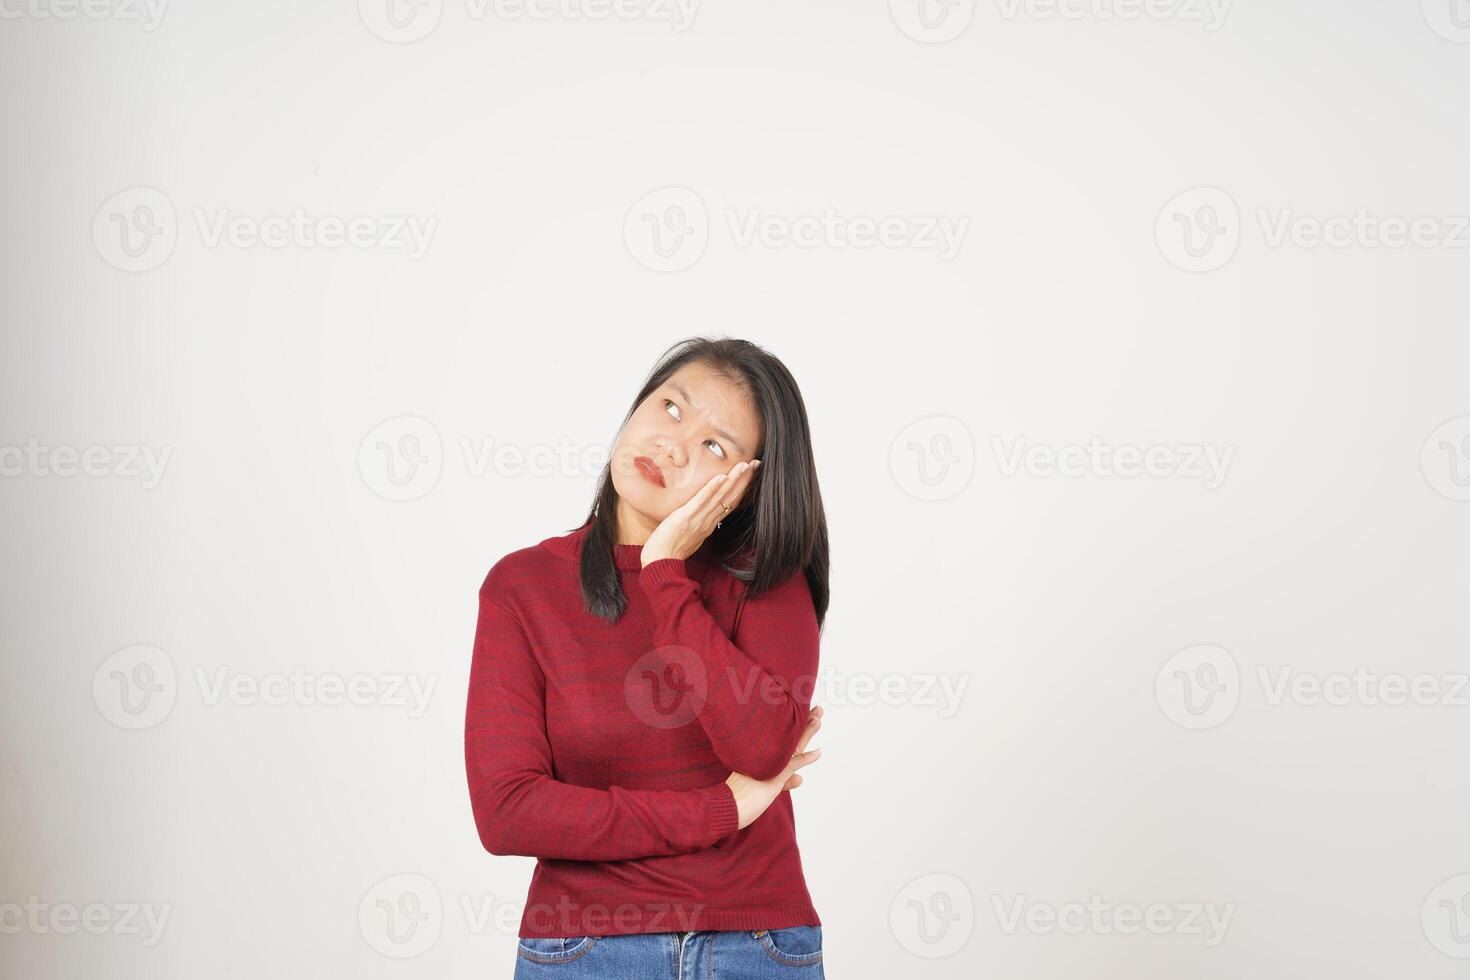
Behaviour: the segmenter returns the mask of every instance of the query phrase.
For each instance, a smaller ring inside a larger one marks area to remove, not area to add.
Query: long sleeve
[[[800,572],[747,602],[738,628],[739,648],[726,636],[700,600],[698,584],[688,576],[684,559],[662,558],[643,566],[638,581],[653,607],[657,645],[678,645],[695,651],[705,669],[706,694],[698,718],[722,762],[731,769],[762,780],[776,777],[787,765],[807,721],[819,656],[819,627],[805,574]]]
[[[634,790],[615,786],[606,790],[569,784],[554,779],[545,721],[545,677],[518,618],[491,596],[489,579],[481,589],[466,712],[465,757],[473,814],[482,844],[492,854],[593,861],[613,861],[687,853],[713,845],[737,829],[738,817],[733,793],[725,782],[693,790]]]

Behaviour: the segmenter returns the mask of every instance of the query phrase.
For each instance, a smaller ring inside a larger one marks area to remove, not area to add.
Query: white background
[[[691,333],[740,336],[770,348],[798,377],[810,412],[833,544],[832,602],[822,648],[823,757],[795,793],[804,869],[823,923],[828,977],[1462,977],[1470,953],[1470,739],[1466,739],[1470,497],[1467,281],[1470,39],[1445,2],[1239,2],[1222,11],[1161,0],[1131,19],[1109,5],[933,4],[867,2],[701,3],[690,20],[582,16],[586,8],[425,6],[397,37],[377,3],[177,4],[150,25],[104,4],[93,18],[38,0],[4,0],[0,39],[3,200],[0,395],[4,679],[0,699],[0,973],[20,977],[509,977],[531,860],[486,855],[475,834],[463,771],[463,710],[479,583],[500,555],[577,526],[590,503],[596,467],[476,466],[477,448],[606,449],[644,374],[665,346]],[[434,220],[427,249],[210,241],[219,215],[248,224],[298,209],[310,220]],[[299,668],[308,676],[432,682],[426,705],[212,697],[215,679],[264,680]],[[967,228],[956,252],[835,240],[781,247],[771,235],[829,210],[844,222],[943,215]],[[1070,474],[1006,462],[1017,441],[1055,453],[1096,439],[1105,446],[1230,452],[1214,482],[1183,465],[1133,477],[1093,462]],[[21,922],[26,905],[168,908],[156,942],[117,923],[95,934]],[[1358,214],[1434,222],[1431,245],[1311,244],[1309,225]],[[174,679],[172,707],[134,729],[108,686],[136,656]],[[1281,676],[1325,679],[1362,668],[1371,681],[1336,705],[1272,691]],[[397,494],[378,443],[417,449],[440,477]],[[388,934],[379,904],[409,891],[441,902],[414,933]],[[19,455],[28,447],[99,449],[112,464],[90,477]],[[688,250],[661,272],[640,227],[688,217]],[[1375,704],[1373,683],[1426,676],[1430,703]],[[1164,907],[1175,927],[1124,932],[1123,903]],[[1114,909],[1065,932],[1043,918],[1096,897]],[[121,464],[131,446],[170,454],[156,482]],[[1212,715],[1183,681],[1222,666]],[[1226,930],[1184,921],[1191,903],[1230,914]],[[159,231],[125,255],[119,220]],[[758,212],[775,232],[743,243],[738,228]],[[964,694],[950,706],[926,686],[940,678]],[[1285,215],[1300,236],[1272,239]]]

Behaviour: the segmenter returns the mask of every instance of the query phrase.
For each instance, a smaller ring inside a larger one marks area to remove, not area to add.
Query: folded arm
[[[614,787],[604,791],[554,780],[545,722],[545,678],[518,619],[490,595],[488,586],[482,587],[466,711],[465,756],[473,814],[482,844],[491,854],[594,861],[610,861],[686,853],[714,845],[737,829],[737,809],[732,791],[724,782],[694,790],[636,790]]]
[[[762,780],[776,777],[787,765],[806,724],[819,657],[819,626],[805,574],[800,572],[746,603],[736,634],[740,646],[727,637],[701,602],[697,583],[688,576],[684,559],[664,558],[650,562],[640,573],[639,584],[651,602],[656,625],[654,641],[658,646],[677,645],[693,650],[705,668],[706,696],[698,717],[720,760],[730,769]]]

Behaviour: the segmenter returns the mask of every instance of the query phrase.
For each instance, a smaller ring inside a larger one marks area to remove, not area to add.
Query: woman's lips
[[[666,485],[662,472],[653,462],[651,458],[644,456],[637,456],[632,462],[643,477],[663,489]]]

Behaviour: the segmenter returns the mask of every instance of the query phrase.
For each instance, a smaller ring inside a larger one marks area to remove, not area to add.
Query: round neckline
[[[642,568],[642,544],[613,544],[615,566],[620,568],[637,570]]]

